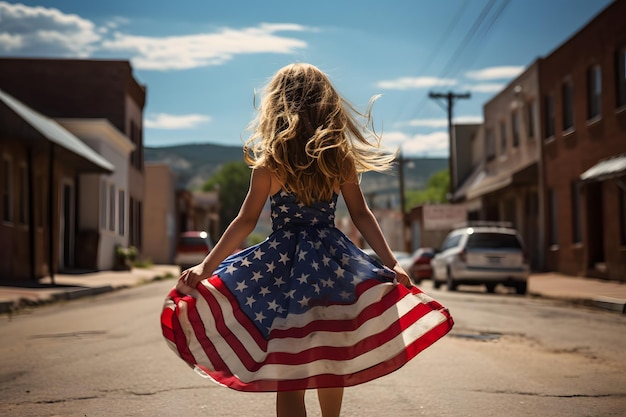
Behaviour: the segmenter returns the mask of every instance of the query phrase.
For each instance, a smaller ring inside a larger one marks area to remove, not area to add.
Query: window
[[[571,193],[572,233],[572,243],[582,243],[582,229],[581,208],[580,187],[580,183],[576,181],[571,184]]]
[[[501,140],[500,155],[505,155],[507,150],[507,140],[506,123],[507,122],[504,121],[500,122],[500,138]]]
[[[520,139],[520,135],[519,128],[520,130],[519,121],[519,113],[517,110],[512,113],[511,122],[512,126],[513,142],[513,147],[515,148],[519,147]]]
[[[101,183],[100,209],[100,229],[106,229],[107,225],[107,206],[108,186],[106,181],[102,180]]]
[[[3,157],[2,162],[2,169],[1,173],[2,177],[2,218],[4,222],[13,222],[13,189],[12,160],[7,157]]]
[[[549,237],[549,241],[550,245],[558,245],[558,218],[559,216],[557,204],[557,192],[553,189],[549,189],[548,193],[549,215],[550,222]]]
[[[573,85],[571,81],[566,81],[562,86],[562,106],[563,118],[562,122],[564,131],[570,129],[574,128],[574,117],[573,113],[574,109],[573,104]]]
[[[124,236],[125,232],[125,191],[123,190],[119,190],[119,203],[118,205],[119,209],[119,213],[118,217],[119,219],[119,223],[118,232],[120,236]]]
[[[35,197],[39,202],[39,204],[36,204],[37,209],[36,213],[37,219],[37,226],[43,229],[45,222],[45,215],[47,212],[47,203],[48,199],[46,194],[46,185],[45,181],[46,179],[43,174],[37,174]]]
[[[617,107],[621,107],[626,106],[626,47],[622,47],[617,54],[616,61],[616,77],[617,99]]]
[[[487,128],[486,139],[487,137],[487,142],[486,146],[487,150],[487,161],[490,161],[494,159],[496,154],[496,143],[495,136],[492,128]]]
[[[626,187],[622,186],[619,186],[619,195],[620,209],[619,213],[620,221],[620,237],[621,245],[626,245]],[[624,182],[622,179],[621,183],[623,184]]]
[[[601,81],[601,69],[599,65],[596,65],[589,68],[587,74],[588,115],[588,119],[600,117],[601,111],[601,92],[602,88]]]
[[[29,210],[28,179],[28,174],[27,169],[25,165],[20,165],[19,170],[19,211],[18,215],[20,224],[27,224],[29,217]]]
[[[110,183],[109,190],[109,230],[114,232],[115,228],[116,199],[115,192],[115,185]]]
[[[527,126],[527,132],[528,138],[534,138],[535,136],[535,121],[534,114],[535,102],[533,101],[529,101],[526,106]]]
[[[547,139],[553,137],[555,132],[555,126],[554,103],[554,98],[551,94],[545,97],[545,113],[546,127],[545,138]]]

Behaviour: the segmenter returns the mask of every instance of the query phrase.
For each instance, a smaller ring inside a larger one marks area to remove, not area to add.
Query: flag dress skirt
[[[393,372],[450,331],[454,322],[447,309],[416,287],[408,288],[396,281],[393,272],[360,250],[334,225],[336,194],[330,202],[315,202],[310,207],[298,203],[294,195],[281,191],[270,197],[273,231],[265,241],[230,256],[216,269],[213,276],[200,282],[192,295],[184,295],[173,289],[166,298],[161,315],[162,330],[166,341],[176,354],[201,375],[229,388],[250,392],[285,391],[316,388],[345,387],[363,383]]]

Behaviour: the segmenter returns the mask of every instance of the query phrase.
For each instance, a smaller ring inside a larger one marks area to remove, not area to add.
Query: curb
[[[590,300],[585,300],[584,304],[593,307],[620,313],[622,314],[626,314],[626,301],[609,297],[597,297]]]
[[[609,297],[603,297],[599,296],[591,298],[563,297],[548,295],[537,292],[528,291],[527,295],[533,297],[565,302],[574,305],[583,306],[599,310],[623,314],[626,314],[626,300]]]

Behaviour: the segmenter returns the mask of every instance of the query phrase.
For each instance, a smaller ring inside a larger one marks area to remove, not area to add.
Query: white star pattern
[[[280,243],[275,239],[274,239],[270,242],[269,243],[269,247],[276,250]]]
[[[307,306],[310,300],[310,298],[306,297],[302,297],[302,299],[298,301],[298,302],[302,308],[303,307]]]
[[[283,263],[283,265],[286,265],[290,260],[287,253],[281,253],[280,256],[279,262]]]
[[[302,273],[302,275],[298,278],[298,282],[301,284],[306,284],[308,280],[309,274],[306,274]]]
[[[310,206],[299,203],[291,193],[279,193],[271,197],[272,234],[262,242],[228,258],[216,269],[216,273],[227,288],[246,317],[266,336],[273,327],[274,319],[278,317],[289,318],[290,314],[299,314],[314,306],[352,303],[356,298],[355,288],[364,281],[377,278],[373,270],[380,266],[364,254],[334,226],[335,194],[331,203],[317,202]]]
[[[266,319],[262,312],[259,312],[255,314],[255,320],[259,322],[260,323],[262,323],[264,319]]]

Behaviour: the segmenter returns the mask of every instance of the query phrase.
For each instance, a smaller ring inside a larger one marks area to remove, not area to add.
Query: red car
[[[424,279],[431,279],[433,272],[430,261],[434,257],[435,253],[434,248],[420,248],[414,252],[411,258],[411,263],[408,272],[411,278],[415,284],[419,284]]]
[[[188,231],[180,234],[177,246],[175,263],[181,267],[181,271],[195,265],[199,264],[206,256],[213,247],[211,240],[207,233],[203,231]]]

